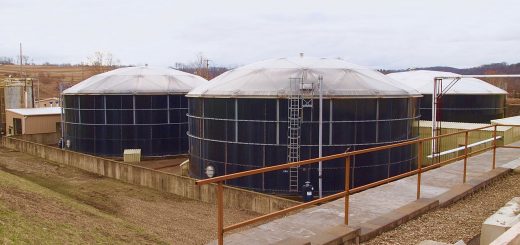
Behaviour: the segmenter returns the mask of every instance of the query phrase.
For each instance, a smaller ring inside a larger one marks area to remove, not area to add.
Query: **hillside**
[[[23,75],[39,79],[39,98],[58,97],[61,85],[64,89],[73,85],[94,75],[114,69],[115,67],[100,67],[76,65],[72,66],[44,65],[27,65],[23,67]],[[502,74],[520,74],[520,63],[515,64],[495,63],[469,68],[457,68],[442,66],[415,68],[414,69],[420,69],[452,72],[465,75]],[[520,78],[492,78],[488,79],[482,79],[506,90],[510,93],[510,98],[520,98]],[[0,65],[0,78],[10,75],[19,76],[20,72],[20,66],[16,65]],[[202,75],[212,78],[228,70],[228,68],[220,67],[212,67]],[[189,66],[180,66],[175,68],[191,73],[200,73],[197,69]],[[406,71],[407,69],[399,70],[380,70],[386,74],[393,72]],[[38,96],[38,87],[36,83],[34,90],[36,99]]]
[[[111,70],[115,67],[104,67],[82,66],[68,66],[46,65],[27,65],[23,67],[22,75],[29,77],[36,78],[39,83],[39,98],[59,97],[60,83],[63,88],[67,88],[75,84],[96,74]],[[20,66],[16,65],[0,65],[0,78],[1,78],[11,75],[17,78],[20,74]],[[38,98],[38,83],[36,83],[34,89],[35,98]]]
[[[100,176],[67,166],[57,164],[26,154],[0,147],[0,240],[4,244],[204,244],[216,238],[216,220],[214,216],[216,209],[215,205],[185,198],[179,196],[121,182]],[[258,214],[241,210],[225,209],[226,225],[257,216]]]
[[[444,66],[413,68],[413,70],[429,70],[438,71],[451,72],[463,75],[482,75],[505,74],[520,74],[520,63],[513,64],[501,63],[495,63],[491,64],[487,64],[476,67],[466,68],[456,68]],[[509,92],[509,98],[520,98],[520,78],[484,78],[484,80]],[[407,69],[402,69],[398,70],[380,70],[386,74],[394,72],[399,72],[409,70]]]

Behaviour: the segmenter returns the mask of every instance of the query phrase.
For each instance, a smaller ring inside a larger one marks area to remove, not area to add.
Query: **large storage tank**
[[[102,156],[122,156],[124,149],[141,149],[142,156],[162,156],[183,154],[187,153],[188,143],[186,134],[187,130],[187,100],[184,95],[194,87],[204,84],[206,80],[198,76],[172,69],[167,69],[143,67],[129,67],[114,70],[94,76],[62,92],[64,103],[64,145],[71,150]]]
[[[288,102],[295,91],[306,95],[313,85],[294,85],[300,81],[315,82],[322,76],[323,85],[323,156],[367,148],[418,138],[418,100],[421,95],[416,91],[400,84],[378,72],[340,60],[299,57],[266,60],[229,71],[188,93],[189,111],[190,175],[196,178],[204,178],[280,164],[288,162],[289,156],[288,146],[294,146],[288,138],[295,138],[289,132],[289,115],[295,112]],[[352,161],[352,186],[357,186],[415,169],[416,151],[414,146],[407,146],[377,153],[357,156]],[[316,188],[318,184],[317,163],[310,168],[301,166],[295,172],[281,171],[232,180],[228,184],[270,193],[295,193],[308,179]],[[299,152],[301,160],[318,157],[319,100],[316,89],[312,99],[313,107],[303,107],[303,119],[299,132],[301,136]],[[328,194],[344,190],[344,159],[323,163],[323,191]]]
[[[483,123],[489,123],[491,120],[505,117],[506,103],[506,98],[507,92],[484,81],[474,78],[462,78],[451,87],[440,99],[437,120],[441,121],[458,122]],[[459,74],[449,72],[445,72],[422,70],[417,70],[387,74],[392,78],[402,83],[419,91],[424,96],[421,100],[420,106],[421,114],[421,120],[431,120],[432,116],[432,105],[433,83],[435,77],[440,77],[459,76]],[[443,79],[443,90],[446,91],[450,83],[454,79]]]

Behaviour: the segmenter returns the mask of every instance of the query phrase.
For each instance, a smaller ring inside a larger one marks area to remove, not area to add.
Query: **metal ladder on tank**
[[[306,82],[304,78],[290,78],[290,86],[291,90],[289,95],[288,108],[288,151],[287,162],[295,162],[300,161],[301,135],[301,127],[303,119],[303,108],[309,107],[312,108],[313,104],[313,97],[317,83],[313,82]],[[289,192],[298,192],[299,186],[299,167],[289,168]]]

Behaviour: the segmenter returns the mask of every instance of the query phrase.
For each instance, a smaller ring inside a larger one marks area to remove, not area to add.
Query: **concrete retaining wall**
[[[195,186],[195,179],[189,178],[126,163],[62,149],[20,139],[9,137],[2,137],[1,143],[4,147],[32,155],[51,161],[79,168],[83,170],[119,180],[124,182],[146,187],[209,203],[215,203],[215,195],[216,185]],[[263,214],[274,212],[301,203],[299,202],[274,196],[245,190],[228,186],[224,186],[224,205],[229,208],[247,210]]]
[[[10,136],[16,138],[38,143],[48,145],[57,145],[58,142],[60,137],[60,133],[58,133],[54,132],[54,133],[31,134],[18,135]]]

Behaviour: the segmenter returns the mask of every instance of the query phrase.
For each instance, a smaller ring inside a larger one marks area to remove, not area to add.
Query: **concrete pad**
[[[447,206],[463,198],[473,191],[473,185],[467,184],[460,184],[453,187],[448,191],[442,194],[437,197],[439,201],[439,206],[443,207]]]
[[[520,168],[520,158],[518,159],[516,159],[500,166],[503,168],[507,168],[512,169]]]
[[[438,200],[434,199],[422,198],[411,203],[397,209],[391,212],[369,221],[364,223],[360,225],[362,229],[361,230],[360,239],[362,242],[370,239],[386,231],[394,228],[401,224],[422,214],[438,206],[439,204]]]
[[[473,190],[478,190],[489,184],[497,178],[499,178],[511,172],[511,169],[507,168],[504,168],[498,167],[476,178],[470,179],[472,180],[467,181],[468,184],[473,185]]]
[[[358,237],[360,232],[360,228],[355,227],[351,227],[344,225],[340,225],[331,228],[325,229],[317,235],[309,238],[312,244],[341,244],[348,243],[353,240],[354,240]]]
[[[520,222],[520,197],[515,197],[491,216],[484,221],[482,226],[480,240],[480,244],[488,244],[490,243],[501,235],[514,225]]]
[[[311,245],[311,242],[305,239],[295,238],[287,238],[273,244],[276,245]]]

